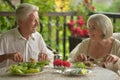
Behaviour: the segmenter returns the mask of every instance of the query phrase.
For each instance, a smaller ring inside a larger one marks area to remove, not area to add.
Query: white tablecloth
[[[55,69],[51,68],[45,68],[43,72],[36,75],[32,75],[31,77],[31,75],[27,76],[18,76],[10,74],[6,72],[6,68],[1,68],[0,71],[0,80],[120,80],[120,76],[117,75],[117,74],[110,70],[104,68],[98,67],[94,67],[96,68],[91,69],[92,72],[84,76],[68,76],[58,73],[55,72]]]

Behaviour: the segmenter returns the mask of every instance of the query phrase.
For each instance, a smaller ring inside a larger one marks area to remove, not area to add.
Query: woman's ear
[[[105,37],[105,34],[102,34],[102,39],[106,38]]]

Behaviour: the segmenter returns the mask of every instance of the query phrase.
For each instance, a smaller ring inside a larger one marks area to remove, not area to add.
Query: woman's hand
[[[75,60],[75,62],[84,61],[88,60],[87,59],[87,56],[84,54],[82,53],[78,55],[77,56]]]
[[[115,55],[110,54],[106,56],[105,59],[105,63],[111,63],[111,62],[115,64],[118,60],[119,58],[119,57]]]
[[[23,62],[23,55],[19,52],[15,52],[17,53],[12,53],[7,55],[8,58],[11,59],[16,62]]]

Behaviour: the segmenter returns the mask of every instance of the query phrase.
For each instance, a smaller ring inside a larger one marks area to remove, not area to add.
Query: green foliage
[[[2,16],[0,18],[0,33],[6,32],[6,31],[10,29],[14,26],[15,20],[13,16],[10,17]],[[15,10],[11,7],[10,7],[8,3],[2,0],[0,0],[0,5],[1,3],[0,7],[0,11],[13,11]]]
[[[78,13],[76,14],[81,15],[84,17],[85,21],[87,21],[88,15],[88,13],[91,11],[85,7],[83,7],[83,4],[82,6],[81,4],[77,6],[78,10]]]
[[[0,33],[1,33],[5,32],[13,27],[14,27],[15,21],[14,17],[13,16],[9,17],[3,16],[1,17],[0,18]]]
[[[120,12],[120,0],[116,0],[114,1],[113,1],[112,5],[105,10],[108,12]]]
[[[55,10],[54,5],[54,0],[39,0],[41,1],[37,0],[24,0],[25,3],[29,3],[34,4],[39,7],[39,11],[40,13],[45,12],[51,12]],[[15,25],[15,17],[13,16],[8,17],[4,16],[3,16],[1,17],[0,18],[0,33],[6,32],[8,30],[12,28],[17,26],[13,26]],[[0,7],[0,11],[6,11],[9,12],[7,11],[14,12],[15,11],[6,1],[0,0],[0,5],[1,3]],[[19,4],[15,5],[15,7],[19,6],[17,5]],[[36,29],[39,31],[40,28]],[[42,18],[41,19],[42,21]]]
[[[0,11],[14,11],[14,9],[4,0],[0,0]]]
[[[114,0],[111,5],[106,5],[106,3],[101,3],[103,4],[99,3],[93,2],[93,4],[96,8],[96,11],[99,12],[120,12],[120,7],[119,3],[120,5],[120,0]]]
[[[120,10],[120,6],[119,3],[120,5],[120,0],[114,0],[111,5],[106,5],[106,3],[101,4],[97,3],[94,3],[92,4],[96,6],[96,11],[99,12],[114,12],[114,13],[118,12],[119,14]],[[116,24],[113,24],[114,28],[114,32],[120,32],[120,26],[119,22],[120,24],[120,19],[116,19]]]
[[[24,0],[25,3],[29,3],[34,4],[39,7],[39,11],[40,13],[43,12],[51,12],[55,11],[55,7],[54,0]]]
[[[96,8],[96,12],[103,12],[107,10],[105,9],[109,7],[105,4],[101,4],[103,5],[97,3],[93,3],[93,4]]]

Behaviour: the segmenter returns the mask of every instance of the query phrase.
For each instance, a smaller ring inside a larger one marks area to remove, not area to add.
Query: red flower
[[[68,24],[68,29],[70,30],[73,37],[88,37],[88,30],[83,30],[84,28],[85,22],[83,18],[83,16],[78,16],[77,19],[76,24],[77,22],[77,26],[74,27],[75,23],[74,25],[74,22],[72,18]]]
[[[88,29],[87,28],[83,30],[84,36],[88,37],[89,36],[88,33]]]
[[[78,37],[79,27],[76,27],[72,32],[72,36],[76,37],[77,35]]]
[[[80,30],[78,34],[79,37],[83,37],[84,35],[84,34],[83,30]]]
[[[78,19],[77,22],[77,23],[81,28],[85,23],[86,22],[82,19]]]
[[[81,27],[76,27],[74,31],[74,35],[79,37],[83,37],[84,35],[83,31],[79,28]]]
[[[80,31],[80,27],[76,27],[75,30],[76,33],[79,33]]]
[[[83,16],[78,16],[78,19],[83,19]]]
[[[58,60],[54,60],[54,63],[53,61],[54,66],[59,66],[70,67],[70,63],[68,61],[64,61],[60,59],[56,59]]]
[[[68,67],[70,67],[70,63],[67,61],[63,61],[63,66]]]
[[[63,65],[63,61],[60,59],[56,59],[58,60],[54,60],[53,64],[55,65],[53,66],[62,66]]]
[[[72,18],[68,24],[68,26],[69,30],[73,30],[74,26],[74,22]]]

